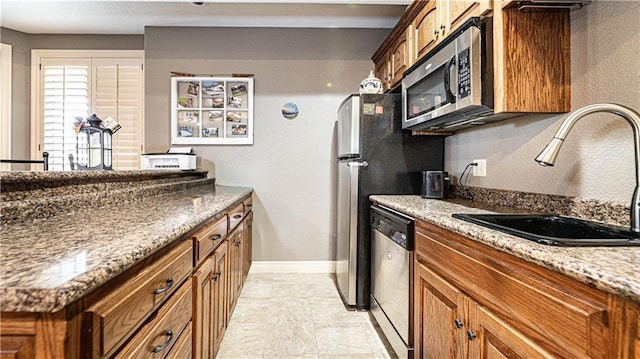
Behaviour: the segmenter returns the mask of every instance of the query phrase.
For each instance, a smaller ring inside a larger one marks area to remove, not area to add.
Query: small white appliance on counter
[[[191,147],[172,147],[165,153],[157,153],[141,154],[141,169],[151,169],[162,170],[177,169],[187,171],[196,169],[196,155]]]

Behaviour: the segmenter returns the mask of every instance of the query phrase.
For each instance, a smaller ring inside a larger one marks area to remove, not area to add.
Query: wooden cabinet
[[[435,226],[419,221],[416,227],[414,314],[416,327],[414,341],[418,357],[431,358],[445,357],[454,358],[552,358],[632,358],[638,354],[635,342],[638,325],[636,320],[622,320],[632,312],[637,319],[637,304],[614,295],[602,292],[550,270],[537,266]]]
[[[243,224],[241,223],[230,233],[228,243],[229,269],[229,290],[228,294],[229,312],[233,311],[242,286],[242,280],[243,274],[242,265],[243,263],[242,258],[243,250],[242,246],[243,242]]]
[[[222,235],[222,239],[216,237],[213,247],[213,252],[209,252],[204,259],[197,263],[192,279],[194,297],[193,302],[193,358],[213,358],[217,353],[244,282],[245,262],[246,245],[250,247],[251,235],[246,235],[245,226],[253,217],[251,197],[246,197],[243,201],[232,206],[222,215],[211,221],[194,234],[194,245],[204,243],[209,246],[207,238],[213,235]]]
[[[228,232],[228,214],[223,214],[212,223],[208,224],[193,235],[194,255],[194,266],[196,266],[211,254],[214,248],[221,244]]]
[[[109,291],[104,297],[85,311],[83,324],[86,332],[85,343],[85,355],[95,358],[102,357],[112,352],[154,311],[168,299],[171,295],[192,272],[192,242],[184,241],[166,255],[125,282]]]
[[[436,44],[440,36],[439,25],[440,24],[437,3],[435,0],[426,1],[424,6],[420,11],[412,22],[413,40],[412,44],[413,48],[411,62],[415,63],[426,55]]]
[[[242,262],[243,262],[242,267],[243,271],[242,278],[242,282],[244,286],[247,276],[252,263],[252,241],[253,219],[253,212],[249,212],[245,217],[244,223],[243,238],[243,242],[242,249],[243,247]]]
[[[178,358],[211,359],[218,351],[234,306],[239,295],[251,261],[250,255],[252,224],[252,199],[248,195],[209,219],[182,239],[177,240],[136,263],[130,268],[55,313],[25,313],[3,312],[0,324],[0,357],[5,358],[83,359],[88,358]]]
[[[409,41],[405,32],[396,39],[391,49],[391,53],[392,77],[391,83],[396,84],[400,83],[403,77],[404,72],[407,70],[410,65],[409,46]]]
[[[212,354],[213,344],[212,339],[214,328],[214,313],[215,308],[213,296],[214,292],[213,287],[217,278],[215,270],[214,261],[213,257],[208,257],[194,273],[192,277],[193,297],[193,325],[195,329],[193,331],[193,350],[194,358],[209,358],[213,356]]]
[[[466,358],[467,347],[464,343],[464,327],[466,319],[466,298],[460,290],[446,281],[418,261],[414,267],[414,328],[416,328],[414,335],[414,357],[427,359],[454,358]]]
[[[212,258],[214,262],[214,270],[212,288],[212,334],[211,343],[213,346],[213,356],[217,353],[225,331],[229,314],[227,297],[228,289],[228,264],[227,245],[223,244],[215,250]]]
[[[493,24],[493,91],[494,113],[506,118],[528,113],[561,113],[570,111],[570,32],[568,11],[540,11],[530,12],[520,11],[516,8],[503,8],[500,0],[415,0],[372,57],[377,75],[386,85],[385,90],[390,91],[401,83],[403,73],[427,56],[442,41],[471,17],[480,16],[491,17]]]
[[[191,308],[192,302],[191,281],[186,281],[175,294],[168,300],[166,304],[159,309],[158,313],[147,322],[140,330],[115,357],[115,359],[144,358],[163,358],[169,353],[179,337],[190,322],[192,312]]]

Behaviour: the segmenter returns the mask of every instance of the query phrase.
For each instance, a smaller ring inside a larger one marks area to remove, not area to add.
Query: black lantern
[[[79,170],[112,170],[112,130],[101,127],[101,120],[94,114],[86,119],[89,125],[81,127],[77,134],[77,166]]]

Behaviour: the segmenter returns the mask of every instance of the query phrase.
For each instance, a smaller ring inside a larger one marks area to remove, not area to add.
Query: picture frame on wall
[[[171,77],[171,144],[204,145],[253,145],[253,112],[254,81],[253,77]]]

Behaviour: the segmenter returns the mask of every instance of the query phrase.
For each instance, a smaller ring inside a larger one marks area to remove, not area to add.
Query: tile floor
[[[350,311],[346,310],[339,296],[332,275],[328,274],[266,274],[250,273],[239,298],[217,356],[218,359],[267,358],[367,359],[392,358],[378,334],[368,312]]]

